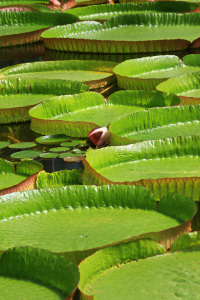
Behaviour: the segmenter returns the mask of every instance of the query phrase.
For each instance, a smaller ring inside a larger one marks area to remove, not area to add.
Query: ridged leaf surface
[[[189,196],[196,201],[200,201],[200,188],[199,153],[200,141],[199,136],[193,136],[191,137],[181,137],[156,140],[152,141],[146,141],[127,146],[123,146],[109,147],[93,151],[88,151],[86,159],[82,158],[84,165],[83,182],[87,184],[94,184],[98,185],[107,184],[129,184],[143,186],[149,189],[158,201],[162,196],[171,192],[175,192]]]
[[[31,120],[30,119],[28,112],[30,108],[39,103],[54,96],[59,95],[73,94],[83,92],[88,90],[90,88],[88,86],[80,82],[75,81],[55,80],[49,80],[18,78],[14,78],[12,79],[2,79],[0,85],[1,90],[0,95],[0,124],[4,124],[8,123]]]
[[[192,54],[184,57],[181,61],[177,56],[171,55],[154,56],[130,60],[125,61],[115,67],[113,70],[116,75],[118,81],[118,85],[124,89],[154,90],[158,84],[170,78],[178,77],[182,75],[200,71],[200,54]]]
[[[181,103],[186,104],[190,104],[194,105],[200,103],[200,90],[199,86],[200,82],[200,72],[196,72],[198,73],[184,75],[173,79],[168,79],[167,81],[160,84],[156,87],[157,90],[164,91],[164,92],[176,94],[181,99]],[[198,58],[200,57],[199,55]]]
[[[7,250],[0,258],[0,274],[1,296],[2,299],[49,299],[53,300],[60,299],[65,299],[73,294],[79,282],[79,272],[77,267],[66,258],[54,253],[41,249],[29,247],[17,247]]]
[[[56,97],[42,103],[29,111],[31,118],[31,128],[35,131],[44,134],[53,134],[64,133],[76,137],[86,137],[91,130],[97,127],[101,127],[106,126],[113,121],[122,116],[135,111],[147,109],[149,107],[157,106],[174,105],[179,103],[178,98],[173,95],[168,95],[164,93],[139,91],[122,91],[113,93],[107,101],[99,94],[92,92],[83,93],[78,95],[70,96]]]
[[[200,290],[197,283],[199,280],[199,269],[198,265],[200,257],[200,250],[193,251],[164,254],[163,249],[151,241],[143,240],[144,241],[135,242],[112,247],[101,250],[91,256],[81,263],[79,267],[81,278],[79,285],[83,299],[95,299],[99,300],[104,299],[123,299],[132,300],[133,298],[147,300],[152,298],[158,300],[163,299],[163,300],[180,298],[185,299],[198,299]]]
[[[70,25],[60,26],[47,30],[41,35],[43,39],[46,48],[63,51],[105,53],[129,53],[152,52],[171,51],[187,49],[191,46],[191,42],[199,38],[199,22],[200,18],[199,14],[172,14],[168,13],[162,14],[157,13],[145,14],[134,14],[124,15],[109,19],[103,25],[97,22],[91,21],[85,21]]]
[[[117,145],[130,144],[137,141],[148,140],[152,140],[180,136],[198,135],[200,132],[200,105],[190,105],[186,106],[178,106],[158,108],[153,108],[143,111],[132,113],[119,119],[115,121],[110,124],[109,129],[113,135],[112,134],[110,145]]]
[[[0,11],[0,20],[1,18],[0,26],[1,30],[0,43],[0,47],[5,47],[26,44],[37,42],[41,40],[40,34],[47,28],[58,25],[62,25],[71,23],[76,22],[77,18],[71,15],[62,13],[56,13],[52,14],[51,12],[29,12],[25,11],[21,12],[17,12]]]
[[[66,256],[75,255],[77,260],[103,247],[113,244],[117,244],[131,240],[137,240],[143,237],[148,237],[157,241],[168,247],[180,232],[189,232],[191,220],[196,212],[196,206],[194,202],[188,198],[177,196],[169,197],[160,201],[160,210],[156,212],[156,201],[149,191],[140,187],[126,186],[105,186],[101,187],[91,186],[67,186],[65,187],[35,190],[19,193],[15,193],[1,197],[0,210],[0,220],[1,234],[0,249],[3,250],[9,247],[20,245],[27,245],[35,246],[50,250],[54,252],[64,252]],[[178,204],[179,210],[174,209]]]
[[[96,89],[100,87],[103,87],[116,81],[115,77],[112,72],[113,67],[117,64],[110,62],[88,61],[77,61],[74,60],[70,61],[58,61],[38,62],[22,64],[9,67],[2,69],[0,73],[0,77],[13,77],[28,78],[49,79],[53,79],[72,80],[79,81],[85,83],[89,85],[91,89]]]

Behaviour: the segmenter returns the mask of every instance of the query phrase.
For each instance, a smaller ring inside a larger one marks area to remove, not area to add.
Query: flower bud
[[[92,142],[95,145],[99,147],[103,147],[109,144],[110,140],[110,132],[107,127],[103,127],[99,128],[96,128],[89,132],[88,137]]]
[[[57,0],[50,0],[49,3],[53,5],[58,7],[61,6],[62,0],[61,3]]]

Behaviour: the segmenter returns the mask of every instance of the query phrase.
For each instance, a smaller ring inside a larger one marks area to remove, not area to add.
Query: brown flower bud
[[[110,140],[110,132],[107,127],[103,127],[99,128],[96,128],[89,132],[88,137],[92,142],[95,145],[99,147],[103,147],[109,144]]]

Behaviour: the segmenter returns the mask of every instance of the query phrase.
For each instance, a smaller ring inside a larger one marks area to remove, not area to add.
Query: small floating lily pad
[[[57,135],[52,135],[42,136],[36,139],[36,142],[40,144],[48,145],[59,144],[66,141],[70,139],[70,136],[68,136],[64,134],[59,134]]]
[[[79,273],[78,269],[74,264],[64,257],[54,253],[41,249],[29,247],[17,247],[15,248],[9,249],[2,254],[0,258],[0,273],[1,299],[50,299],[55,300],[72,298],[79,281]]]
[[[8,142],[0,141],[0,149],[2,149],[8,147],[10,144],[10,142]]]
[[[21,151],[11,154],[11,157],[17,159],[35,158],[39,156],[43,153],[43,151],[29,150],[24,150],[26,151]]]
[[[103,24],[93,21],[86,21],[80,22],[70,25],[59,26],[46,30],[41,36],[44,42],[45,47],[54,50],[58,50],[72,52],[107,53],[141,53],[175,51],[196,47],[198,43],[192,45],[192,42],[199,38],[200,22],[200,14],[179,14],[167,13],[163,14],[155,13],[138,13],[136,14],[122,15],[108,20]]]
[[[104,247],[128,241],[137,240],[145,237],[159,241],[164,247],[168,248],[175,238],[182,233],[190,230],[191,221],[197,210],[196,205],[192,200],[181,195],[173,194],[163,198],[158,205],[150,192],[144,188],[138,187],[119,185],[121,186],[87,186],[76,185],[56,188],[46,188],[38,190],[29,191],[7,195],[0,198],[0,223],[1,231],[0,250],[5,250],[10,247],[19,244],[23,246],[27,244],[52,251],[58,253],[65,253],[66,257],[76,258],[77,262],[89,255]],[[178,206],[179,210],[174,209]]]
[[[176,94],[181,100],[181,104],[186,105],[191,105],[200,104],[200,72],[196,72],[198,73],[189,74],[178,77],[177,78],[169,79],[165,82],[162,83],[157,86],[156,89],[164,92]]]
[[[65,153],[62,153],[58,156],[61,158],[65,158],[77,156],[77,153],[69,152]]]
[[[71,96],[71,95],[59,97],[55,97],[38,105],[38,106],[30,110],[29,113],[31,117],[31,130],[44,134],[49,133],[53,134],[60,133],[60,134],[65,133],[74,137],[87,137],[88,133],[94,128],[107,126],[110,123],[120,117],[128,114],[132,112],[145,109],[149,107],[159,106],[174,105],[178,104],[180,100],[176,95],[168,95],[165,93],[158,93],[158,91],[151,92],[139,91],[124,91],[113,93],[107,102],[101,94],[93,92],[88,92]],[[70,144],[66,144],[65,145],[70,146]]]
[[[85,83],[92,89],[101,88],[116,82],[116,78],[112,71],[116,63],[112,62],[108,62],[80,60],[68,60],[66,61],[46,61],[21,64],[5,68],[0,72],[0,77],[10,77],[31,78],[43,79],[66,80],[73,80]]]
[[[70,150],[70,148],[68,147],[57,147],[49,149],[50,152],[65,152]]]
[[[118,82],[118,86],[124,89],[152,90],[155,89],[158,84],[168,79],[180,76],[186,74],[200,71],[200,54],[194,54],[185,56],[182,61],[177,56],[171,55],[167,55],[147,57],[136,59],[128,60],[116,66],[113,70],[117,77]]]
[[[40,154],[41,159],[42,158],[49,159],[53,159],[58,157],[59,155],[59,153],[44,153]]]
[[[22,142],[24,143],[18,143],[12,144],[8,147],[10,148],[15,149],[20,149],[31,148],[37,145],[33,142]]]
[[[191,136],[161,139],[160,140],[146,141],[126,146],[107,147],[98,150],[88,151],[86,157],[82,159],[84,165],[83,182],[86,184],[93,184],[97,185],[104,184],[128,184],[142,186],[150,190],[158,201],[164,195],[173,192],[186,195],[196,201],[200,201],[200,171],[199,167],[200,157],[200,136]]]
[[[81,156],[73,156],[71,157],[65,157],[64,160],[65,162],[70,163],[81,162]]]

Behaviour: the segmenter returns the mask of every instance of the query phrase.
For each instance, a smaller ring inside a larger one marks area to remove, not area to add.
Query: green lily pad
[[[81,156],[75,155],[77,156],[66,157],[65,156],[64,161],[68,163],[72,163],[81,162]]]
[[[36,62],[17,65],[9,67],[2,69],[0,73],[0,77],[10,77],[31,78],[45,79],[74,80],[79,81],[89,85],[90,89],[95,89],[109,85],[115,82],[116,80],[115,76],[113,75],[112,70],[116,64],[112,62],[88,61],[81,61],[70,60],[66,61],[58,61]]]
[[[57,135],[52,135],[42,136],[36,139],[36,142],[40,144],[48,145],[59,144],[62,142],[64,142],[68,140],[69,140],[70,136],[66,136],[65,134],[59,134]]]
[[[117,299],[123,299],[132,300],[133,298],[146,300],[151,299],[159,300],[161,299],[166,300],[170,298],[174,299],[178,298],[187,299],[198,299],[199,295],[200,289],[197,283],[199,276],[199,265],[200,253],[199,248],[192,252],[187,248],[188,252],[167,253],[157,244],[147,239],[142,241],[115,246],[101,250],[89,257],[79,265],[80,277],[79,288],[81,292],[81,298],[84,294],[84,299],[95,299],[99,300],[108,299],[112,300]]]
[[[82,21],[89,21],[93,20],[104,21],[111,18],[119,15],[130,14],[141,12],[174,12],[178,13],[198,10],[198,4],[194,4],[183,2],[181,4],[174,1],[157,1],[155,2],[147,2],[140,6],[133,3],[129,3],[121,4],[117,3],[114,5],[110,4],[96,5],[83,7],[79,8],[79,7],[68,11],[68,13],[72,14],[78,17]]]
[[[200,24],[199,26],[200,14],[173,14],[167,13],[163,14],[145,13],[124,15],[109,19],[103,25],[97,22],[91,21],[85,21],[70,25],[61,26],[52,28],[43,32],[41,36],[47,49],[75,52],[116,53],[136,53],[176,51],[186,49],[192,46],[190,43],[199,38]],[[193,47],[197,47],[195,43]]]
[[[70,148],[68,147],[57,147],[49,149],[50,152],[65,152],[70,150]]]
[[[148,190],[140,187],[126,186],[76,186],[78,185],[55,188],[35,190],[7,195],[0,198],[0,226],[1,230],[0,251],[19,244],[22,246],[26,245],[35,246],[55,252],[65,254],[66,257],[76,258],[77,262],[100,249],[111,245],[134,240],[138,240],[145,237],[158,241],[168,248],[178,235],[189,231],[192,218],[197,211],[196,204],[190,199],[177,194],[172,194],[162,199],[158,205],[158,209],[156,209],[156,201]],[[179,209],[174,209],[178,206]]]
[[[57,254],[41,249],[29,247],[15,247],[17,248],[10,249],[4,252],[0,258],[0,275],[1,295],[2,299],[49,299],[56,300],[72,297],[78,284],[80,275],[77,267],[66,258]]]
[[[43,151],[29,150],[24,150],[26,151],[21,151],[11,154],[11,157],[16,159],[20,159],[35,158],[39,156],[43,153]]]
[[[61,146],[63,146],[66,147],[64,146],[74,147],[80,144],[82,142],[79,140],[73,140],[71,141],[62,143]]]
[[[100,5],[98,4],[106,3],[106,0],[76,0],[76,6],[80,6],[91,5]]]
[[[0,149],[2,149],[8,147],[10,144],[10,142],[0,141]]]
[[[81,185],[82,183],[81,177],[82,171],[81,169],[75,169],[73,170],[62,170],[57,172],[49,173],[42,171],[38,174],[36,183],[38,189],[42,188],[46,188],[50,187],[50,188],[62,186],[71,185]]]
[[[86,184],[93,184],[97,185],[106,184],[128,184],[142,186],[148,189],[153,193],[155,198],[158,200],[164,195],[173,192],[186,195],[196,201],[200,201],[200,177],[199,162],[200,136],[179,137],[160,140],[146,141],[127,146],[120,146],[103,148],[98,150],[88,151],[86,157],[82,159],[84,165],[83,182]]]
[[[118,82],[118,86],[124,89],[152,90],[155,89],[158,84],[170,78],[177,77],[181,75],[200,71],[200,54],[194,54],[185,56],[181,61],[177,56],[171,55],[167,55],[148,57],[130,60],[125,61],[122,63],[116,66],[113,70],[116,75]]]
[[[17,122],[30,120],[29,114],[28,112],[30,108],[41,102],[54,96],[59,95],[73,94],[83,92],[88,90],[90,88],[88,86],[82,83],[75,81],[55,80],[23,79],[17,78],[15,79],[2,79],[0,85],[1,92],[0,93],[0,124],[4,124],[13,122]]]
[[[56,13],[52,14],[51,12],[31,12],[25,11],[21,12],[17,12],[0,11],[0,16],[1,22],[0,26],[1,28],[0,47],[6,47],[18,45],[27,44],[40,41],[41,39],[41,33],[47,28],[58,25],[62,25],[72,23],[77,21],[77,17],[64,13]]]
[[[64,158],[62,159],[66,158],[70,158],[75,156],[75,157],[79,154],[71,152],[66,152],[68,153],[64,153],[60,154],[59,158]]]
[[[15,149],[20,149],[31,148],[37,145],[33,142],[21,142],[23,143],[18,143],[12,144],[8,147],[10,148]]]
[[[181,104],[186,105],[192,105],[199,104],[200,102],[200,86],[199,88],[200,80],[200,72],[196,72],[198,73],[184,75],[173,79],[168,79],[167,81],[160,84],[156,87],[157,90],[164,91],[168,93],[172,93],[178,95],[181,100]]]
[[[147,140],[151,140],[172,137],[181,136],[198,135],[200,132],[200,105],[189,105],[187,106],[177,106],[158,108],[152,108],[145,111],[136,112],[123,117],[115,121],[110,124],[109,129],[112,133],[111,138],[110,145],[118,145],[131,144],[138,141]]]
[[[37,176],[37,173],[42,169],[42,165],[40,163],[36,162],[29,161],[25,161],[18,163],[16,169],[16,173],[14,167],[14,166],[11,162],[1,159],[0,160],[0,195],[4,195],[5,194],[28,189],[34,188],[35,181]]]
[[[42,158],[49,159],[53,159],[58,157],[60,153],[44,153],[40,154],[41,159]]]
[[[122,116],[132,112],[154,106],[174,105],[179,103],[179,99],[173,95],[167,95],[163,93],[139,91],[126,91],[112,94],[107,102],[105,101],[103,96],[94,92],[88,92],[72,96],[55,97],[50,100],[44,102],[29,111],[31,118],[31,126],[32,130],[42,134],[52,134],[65,133],[74,137],[86,137],[91,130],[100,126],[101,127],[106,126],[113,121]],[[70,145],[65,143],[66,147]]]

